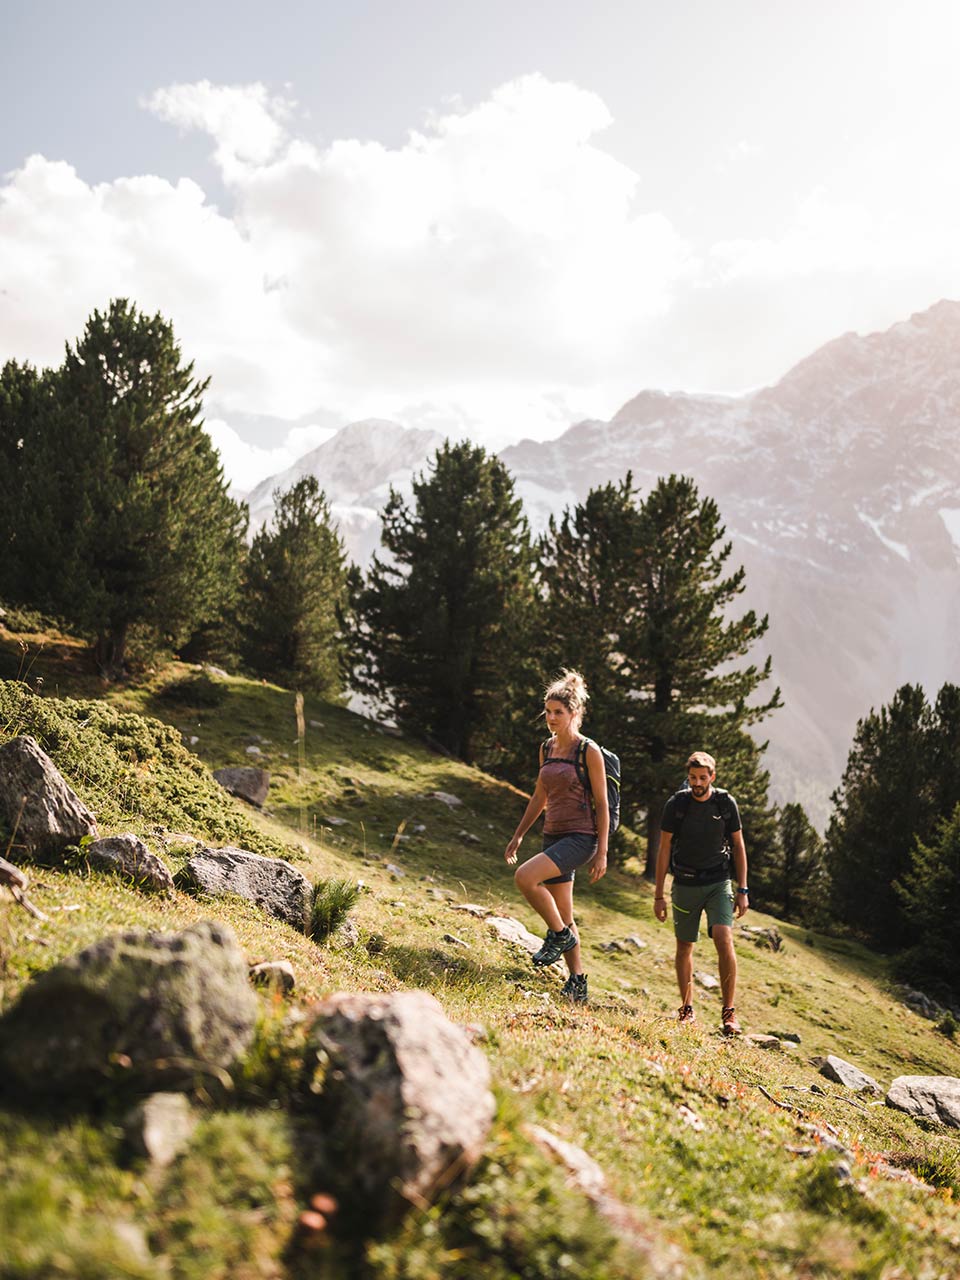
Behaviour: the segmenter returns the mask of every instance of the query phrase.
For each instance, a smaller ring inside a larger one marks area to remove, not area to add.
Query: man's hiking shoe
[[[532,963],[536,966],[547,966],[552,964],[562,955],[576,946],[578,939],[569,926],[565,926],[561,931],[556,932],[548,930],[543,946],[532,958]]]
[[[733,1036],[740,1035],[742,1030],[739,1022],[736,1016],[734,1007],[722,1008],[722,1031],[724,1035]]]
[[[677,1016],[678,1022],[682,1024],[692,1025],[696,1019],[694,1008],[688,1004],[684,1004],[679,1008]]]
[[[562,996],[574,1003],[588,1003],[587,978],[585,974],[571,974],[568,978],[561,991]]]

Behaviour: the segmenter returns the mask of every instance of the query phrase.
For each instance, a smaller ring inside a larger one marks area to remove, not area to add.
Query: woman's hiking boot
[[[695,1022],[696,1018],[695,1012],[693,1006],[688,1004],[684,1004],[679,1008],[677,1016],[678,1023],[682,1024],[691,1025]]]
[[[587,977],[585,974],[570,974],[561,991],[562,996],[574,1003],[588,1003]]]
[[[734,1007],[726,1007],[722,1009],[722,1031],[724,1035],[733,1036],[740,1035],[742,1030],[736,1015]]]
[[[565,953],[577,945],[578,939],[569,926],[565,926],[561,931],[548,930],[543,946],[532,958],[532,963],[538,967],[551,965]]]

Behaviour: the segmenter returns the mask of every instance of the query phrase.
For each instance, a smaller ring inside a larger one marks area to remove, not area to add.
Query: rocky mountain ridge
[[[786,706],[766,724],[774,793],[781,799],[801,799],[819,825],[827,819],[829,794],[840,777],[858,718],[888,700],[901,682],[921,682],[931,694],[960,667],[960,601],[957,572],[960,555],[960,302],[943,301],[881,333],[839,336],[794,367],[777,383],[738,397],[643,390],[609,420],[577,423],[552,442],[523,441],[502,451],[535,530],[597,485],[631,472],[642,492],[671,471],[688,474],[717,501],[733,544],[733,559],[748,570],[743,605],[770,615],[769,647]],[[391,423],[368,423],[346,428],[290,469],[300,474],[313,469],[332,501],[352,555],[363,562],[376,543],[379,496],[423,467],[441,439],[433,433],[405,431]],[[251,494],[251,508],[264,513],[263,496],[285,478],[276,477]]]

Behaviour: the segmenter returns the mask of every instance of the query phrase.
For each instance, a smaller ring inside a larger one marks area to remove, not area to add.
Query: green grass
[[[441,758],[340,708],[307,699],[304,765],[298,765],[294,695],[274,686],[228,677],[198,705],[162,696],[163,689],[197,674],[179,664],[98,698],[49,647],[34,664],[45,684],[81,697],[71,704],[0,685],[0,739],[22,729],[39,735],[106,831],[135,830],[176,870],[190,849],[170,833],[281,853],[315,881],[363,882],[354,909],[361,945],[313,942],[239,900],[158,899],[83,869],[32,869],[31,896],[52,920],[43,926],[9,901],[0,901],[0,1008],[7,1007],[31,976],[110,930],[129,926],[174,929],[211,914],[233,925],[249,961],[288,959],[298,976],[293,1001],[264,995],[258,1035],[227,1096],[196,1100],[202,1120],[185,1154],[167,1171],[148,1170],[124,1153],[118,1115],[35,1114],[1,1109],[0,1276],[369,1277],[402,1280],[572,1276],[595,1280],[644,1276],[645,1265],[524,1134],[528,1121],[543,1125],[592,1154],[645,1236],[684,1259],[684,1274],[756,1278],[947,1276],[956,1274],[960,1149],[957,1132],[936,1130],[829,1084],[808,1062],[817,1053],[845,1056],[887,1086],[897,1074],[960,1074],[960,1045],[891,997],[886,962],[854,943],[798,929],[751,910],[752,924],[777,923],[786,945],[775,954],[738,933],[739,1011],[747,1031],[799,1034],[798,1048],[774,1054],[719,1036],[719,998],[698,990],[698,1027],[676,1027],[672,933],[654,920],[649,886],[620,870],[576,892],[592,1000],[585,1010],[560,1004],[558,975],[533,971],[525,954],[497,942],[484,922],[453,908],[459,902],[478,902],[540,928],[514,888],[501,851],[524,805],[521,794],[465,766]],[[433,992],[454,1020],[480,1025],[498,1096],[498,1117],[484,1158],[471,1180],[387,1238],[303,1252],[295,1221],[324,1176],[296,1099],[305,1024],[284,1016],[336,990],[395,990],[417,986]],[[209,777],[212,768],[254,761],[272,772],[267,808],[259,813],[223,795]],[[786,1148],[817,1146],[803,1125],[830,1126],[854,1154],[851,1185],[837,1181],[835,1153],[794,1156]],[[873,1175],[879,1158],[913,1172],[936,1188],[932,1194]],[[641,953],[605,953],[597,944],[632,932],[648,943]],[[702,940],[694,968],[717,973],[712,947]],[[16,640],[0,631],[0,655],[14,662]],[[462,799],[455,810],[430,795],[439,789]]]

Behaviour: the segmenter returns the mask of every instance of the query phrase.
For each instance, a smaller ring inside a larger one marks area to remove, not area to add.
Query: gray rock
[[[135,1154],[146,1157],[152,1164],[160,1168],[168,1167],[186,1147],[197,1124],[197,1118],[193,1113],[188,1099],[183,1093],[156,1093],[141,1101],[124,1119],[124,1133],[128,1144]]]
[[[230,894],[252,901],[267,913],[281,920],[300,932],[305,932],[312,892],[310,883],[302,873],[284,860],[264,857],[251,852],[227,846],[217,849],[204,848],[193,854],[177,877],[178,887],[219,896]]]
[[[869,1093],[879,1096],[883,1091],[877,1082],[858,1068],[838,1057],[829,1054],[823,1061],[819,1068],[820,1074],[850,1090],[860,1093]]]
[[[935,1119],[950,1127],[960,1128],[960,1079],[946,1076],[900,1076],[893,1081],[886,1096],[886,1104],[890,1107],[912,1115]]]
[[[462,806],[463,802],[456,795],[439,790],[428,793],[428,798],[433,798],[445,804],[449,808],[454,808]]]
[[[360,933],[358,924],[352,916],[348,916],[341,924],[334,934],[334,940],[337,945],[343,948],[352,948],[358,946],[360,941]]]
[[[0,746],[0,818],[11,831],[16,831],[12,852],[22,851],[41,860],[58,860],[67,846],[76,845],[85,837],[97,835],[96,819],[66,783],[54,764],[31,737],[21,735]]]
[[[289,961],[266,961],[250,966],[249,975],[255,985],[273,988],[284,993],[290,993],[295,989],[296,981],[293,966]]]
[[[457,936],[449,933],[444,933],[442,940],[447,943],[463,948],[470,949],[470,944]]]
[[[319,1090],[317,1105],[324,1132],[338,1162],[342,1195],[369,1219],[396,1219],[412,1206],[421,1207],[449,1184],[452,1174],[464,1174],[481,1155],[494,1115],[489,1066],[483,1053],[471,1044],[465,1032],[447,1019],[439,1003],[424,991],[411,991],[382,995],[339,994],[322,1003],[308,1039],[307,1087]],[[318,1085],[313,1074],[319,1064],[322,1078]]]
[[[702,987],[707,990],[715,990],[720,988],[720,980],[707,972],[696,972],[694,975],[695,981]]]
[[[131,881],[140,888],[163,893],[173,893],[174,883],[172,875],[160,858],[153,854],[139,838],[131,833],[97,840],[84,848],[84,855],[89,866],[93,869],[119,875]]]
[[[758,1048],[769,1050],[778,1051],[782,1050],[782,1045],[780,1040],[776,1036],[755,1033],[742,1036],[743,1042]]]
[[[222,768],[214,772],[214,779],[231,794],[247,801],[257,807],[262,807],[268,794],[270,775],[268,771],[250,766]]]
[[[647,943],[637,935],[632,934],[626,936],[624,940],[630,947],[639,952],[647,949]]]
[[[0,1021],[0,1076],[28,1092],[58,1095],[95,1092],[124,1082],[137,1089],[176,1089],[208,1074],[216,1074],[239,1056],[252,1038],[258,1005],[247,978],[247,966],[231,928],[205,920],[175,934],[133,930],[107,936],[35,978]]]

